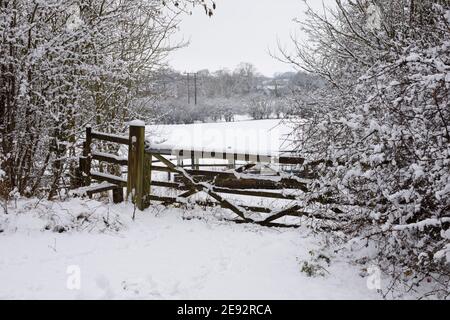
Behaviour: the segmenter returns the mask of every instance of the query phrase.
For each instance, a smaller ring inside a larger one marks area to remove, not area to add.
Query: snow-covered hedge
[[[61,233],[68,232],[74,232],[115,233],[127,228],[127,226],[131,221],[131,214],[127,211],[125,215],[121,210],[126,210],[125,206],[109,205],[93,200],[87,200],[79,198],[73,198],[66,201],[50,201],[42,199],[31,198],[29,199],[22,198],[17,200],[14,204],[10,203],[8,215],[0,211],[0,233],[7,233],[40,231]]]
[[[450,4],[440,1],[365,1],[349,2],[337,1],[337,10],[325,17],[310,11],[308,21],[302,24],[312,37],[313,47],[301,47],[296,57],[285,56],[299,66],[321,75],[329,81],[329,87],[302,101],[302,108],[314,107],[310,121],[299,129],[299,153],[310,161],[325,160],[317,169],[318,178],[312,186],[311,203],[316,211],[318,199],[323,205],[323,211],[333,205],[346,212],[350,222],[339,227],[351,237],[357,237],[376,243],[378,249],[376,259],[385,270],[395,275],[395,279],[412,286],[425,279],[436,283],[435,292],[448,296],[450,269],[450,134]]]
[[[56,195],[60,188],[79,183],[76,170],[79,139],[88,123],[99,131],[116,133],[126,129],[126,121],[139,116],[133,103],[141,86],[150,84],[163,63],[163,59],[174,47],[166,40],[173,33],[178,22],[177,15],[196,4],[205,9],[208,15],[213,14],[211,1],[189,0],[150,1],[144,0],[116,1],[112,0],[99,1],[59,0],[37,1],[17,0],[0,2],[0,90],[0,168],[6,172],[4,187],[7,193],[16,188],[23,195],[49,194],[50,198]],[[101,144],[102,151],[117,152],[117,148]],[[111,174],[116,169],[111,166],[107,169]]]

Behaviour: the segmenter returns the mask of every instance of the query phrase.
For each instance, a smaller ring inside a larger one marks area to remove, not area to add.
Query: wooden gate
[[[297,197],[276,190],[295,189],[306,193],[308,180],[280,172],[270,177],[250,172],[256,165],[262,163],[276,163],[282,165],[303,164],[303,159],[297,157],[248,154],[198,150],[183,150],[155,148],[148,143],[145,138],[145,126],[139,122],[130,122],[129,137],[97,132],[88,127],[86,129],[86,139],[83,146],[83,154],[80,158],[80,170],[83,174],[82,179],[84,187],[77,190],[78,193],[83,193],[91,196],[96,193],[112,190],[114,203],[124,201],[123,193],[125,188],[126,199],[133,202],[141,211],[147,208],[151,202],[157,202],[165,205],[182,204],[189,202],[204,206],[218,206],[228,209],[234,213],[236,218],[230,220],[240,223],[254,223],[266,226],[273,226],[296,227],[296,225],[279,224],[273,221],[286,216],[309,216],[296,201]],[[231,200],[224,197],[223,194],[228,194],[288,200],[294,203],[288,207],[277,211],[264,207],[236,204]],[[128,146],[128,158],[92,150],[92,144],[95,139]],[[238,161],[244,164],[226,171],[200,170],[199,159],[228,159],[228,166]],[[93,160],[127,167],[126,178],[91,170]],[[151,194],[151,186],[175,189],[179,194],[171,197]],[[152,180],[152,172],[166,172],[174,177],[174,181]],[[213,200],[190,200],[189,198],[200,192],[206,193]],[[191,169],[185,168],[179,163],[182,158],[191,160]],[[264,218],[256,220],[250,217],[253,212],[264,213]],[[177,160],[175,165],[167,156],[175,156]],[[312,172],[303,171],[301,176],[308,177]],[[92,179],[101,183],[91,186]]]

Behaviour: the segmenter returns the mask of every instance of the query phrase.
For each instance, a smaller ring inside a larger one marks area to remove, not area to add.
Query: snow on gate
[[[84,189],[89,195],[111,189],[115,195],[115,202],[123,202],[122,191],[126,186],[126,194],[141,211],[155,201],[168,205],[176,203],[180,204],[195,203],[204,206],[218,206],[228,209],[238,217],[232,221],[256,223],[267,226],[297,226],[278,223],[274,221],[287,216],[300,217],[313,214],[301,211],[302,207],[297,201],[301,194],[307,191],[308,180],[274,171],[272,175],[261,174],[261,169],[255,172],[255,168],[260,164],[299,165],[303,164],[303,159],[281,154],[257,154],[215,150],[206,148],[186,150],[152,142],[145,134],[145,127],[143,123],[131,122],[128,137],[96,132],[87,127],[83,155],[80,159],[80,171],[84,172]],[[264,198],[270,198],[289,201],[289,205],[275,211],[265,207],[236,203],[222,194]],[[127,159],[91,150],[92,139],[94,139],[128,145],[128,155]],[[91,171],[92,159],[115,164],[128,166],[127,178]],[[227,171],[208,170],[200,169],[201,166],[217,166],[221,164],[201,164],[200,159],[226,160]],[[182,192],[172,196],[150,193],[151,187],[175,189]],[[153,172],[167,172],[169,178],[165,181],[155,180]],[[90,185],[91,179],[108,183],[94,186],[86,191],[86,186]],[[190,169],[186,169],[183,164],[183,159],[190,159]],[[209,199],[198,199],[198,193],[208,194]],[[175,159],[170,159],[166,156],[175,156]],[[304,175],[309,175],[305,170]],[[173,180],[171,174],[175,175]]]

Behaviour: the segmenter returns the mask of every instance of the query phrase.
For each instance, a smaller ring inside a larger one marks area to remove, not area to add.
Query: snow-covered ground
[[[17,203],[9,202],[7,215],[0,209],[0,299],[49,298],[74,299],[332,299],[376,299],[381,297],[375,288],[377,273],[353,262],[364,244],[351,243],[337,253],[331,249],[323,249],[325,240],[322,235],[313,234],[306,226],[296,229],[269,228],[246,224],[235,224],[224,220],[231,213],[223,209],[180,209],[153,205],[143,212],[136,212],[136,221],[131,219],[134,209],[132,205],[126,203],[115,205],[107,201],[75,199],[51,202],[32,199],[19,199]],[[179,148],[200,148],[264,154],[274,154],[284,149],[283,142],[290,128],[278,120],[262,120],[207,124],[147,126],[147,135],[154,143]],[[246,200],[247,204],[282,208],[293,205],[289,202],[241,196],[232,198],[233,203]],[[170,192],[155,188],[154,192]],[[387,286],[387,279],[380,286]]]
[[[19,200],[16,210],[11,202],[8,215],[0,214],[0,299],[47,298],[76,299],[115,299],[119,298],[144,299],[351,299],[381,298],[374,290],[370,290],[360,266],[352,265],[344,255],[321,251],[321,241],[305,228],[287,230],[235,224],[218,219],[222,210],[218,209],[207,212],[198,209],[187,212],[180,209],[166,209],[154,207],[138,213],[135,221],[131,220],[133,208],[130,204],[113,205],[92,200],[73,199],[65,202],[54,202],[31,200]],[[305,263],[316,261],[324,268],[318,271],[323,274],[311,277],[301,270]],[[330,258],[330,264],[317,258],[321,253]],[[203,219],[184,219],[203,215]]]

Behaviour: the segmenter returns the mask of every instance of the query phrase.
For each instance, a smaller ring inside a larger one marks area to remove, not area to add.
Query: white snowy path
[[[366,279],[359,276],[359,269],[335,257],[327,271],[331,273],[325,277],[310,278],[300,271],[300,260],[309,260],[309,250],[318,248],[317,240],[308,235],[306,230],[282,230],[221,222],[213,218],[208,220],[183,220],[181,210],[174,209],[156,213],[153,209],[138,215],[136,222],[128,221],[127,227],[116,234],[72,231],[61,233],[39,230],[41,220],[18,215],[13,222],[18,230],[0,233],[0,299],[34,298],[39,299],[55,298],[64,299],[233,299],[356,299],[379,298],[377,293],[366,288]],[[81,290],[67,290],[67,268],[71,265],[79,265],[81,272]],[[110,205],[111,210],[129,216],[130,208],[125,205]]]

